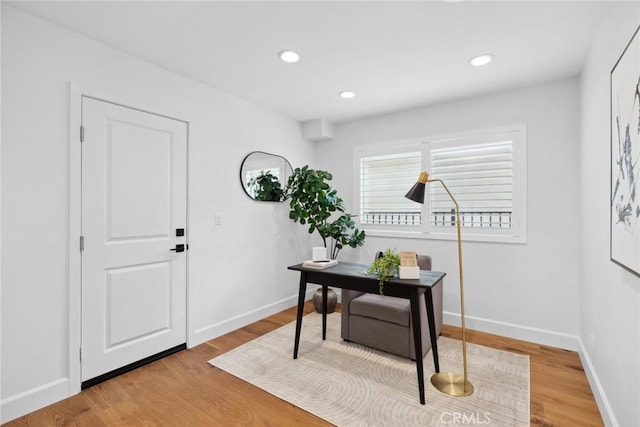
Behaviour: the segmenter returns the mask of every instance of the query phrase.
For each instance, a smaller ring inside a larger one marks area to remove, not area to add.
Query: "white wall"
[[[606,19],[592,48],[581,79],[582,115],[580,158],[581,164],[581,201],[580,210],[583,214],[581,232],[583,241],[580,274],[580,334],[582,359],[602,414],[608,425],[632,426],[640,424],[640,279],[610,261],[609,244],[610,154],[610,72],[636,29],[640,24],[640,4],[635,2],[618,5]],[[591,351],[591,335],[595,346]]]
[[[194,304],[189,313],[189,343],[193,345],[295,303],[297,276],[281,268],[300,259],[310,245],[304,228],[288,220],[286,204],[259,204],[248,199],[241,190],[237,171],[244,155],[257,148],[286,156],[294,166],[311,163],[334,172],[334,183],[349,206],[352,201],[352,161],[353,147],[525,122],[528,127],[529,169],[529,241],[527,245],[464,243],[467,327],[575,349],[578,333],[581,355],[605,420],[612,425],[635,425],[639,419],[640,347],[640,280],[609,261],[608,245],[609,151],[608,74],[638,23],[638,3],[626,3],[610,16],[592,51],[581,81],[571,79],[339,125],[336,140],[313,146],[300,138],[298,123],[224,93],[153,66],[2,5],[2,153],[2,248],[1,422],[69,395],[69,250],[69,82],[156,107],[156,111],[190,121],[189,278]],[[368,237],[364,248],[345,248],[339,258],[368,263],[377,250],[395,246],[434,255],[434,268],[446,272],[445,307],[449,324],[457,321],[458,301],[455,247],[453,242]],[[585,350],[591,334],[596,338],[594,352]],[[214,226],[214,212],[222,213],[223,226]],[[252,268],[245,268],[244,258],[253,260]],[[234,251],[242,251],[244,259],[234,257]]]
[[[288,219],[287,204],[255,202],[247,198],[240,185],[239,170],[242,159],[250,151],[261,150],[286,156],[294,166],[310,163],[314,151],[311,143],[302,139],[297,122],[237,98],[159,68],[35,18],[2,3],[2,319],[2,422],[67,396],[74,387],[69,380],[69,277],[69,238],[69,145],[70,83],[113,95],[114,100],[138,101],[158,112],[190,122],[189,159],[189,290],[188,339],[191,346],[295,304],[299,277],[285,268],[306,254],[309,242],[304,229]],[[219,211],[224,225],[215,226],[213,215]]]
[[[578,186],[579,100],[579,86],[577,77],[520,89],[341,124],[336,127],[336,139],[332,142],[319,144],[316,153],[317,166],[333,172],[336,186],[344,199],[352,203],[353,183],[352,165],[354,147],[434,136],[522,123],[527,125],[528,147],[528,239],[527,245],[468,242],[463,243],[465,282],[465,310],[467,327],[571,349],[577,349],[578,320],[579,210]],[[369,235],[363,249],[349,252],[351,259],[370,263],[375,252],[392,246],[400,250],[412,250],[433,256],[433,269],[446,272],[444,297],[445,323],[459,323],[459,288],[456,243],[451,241],[373,237]]]

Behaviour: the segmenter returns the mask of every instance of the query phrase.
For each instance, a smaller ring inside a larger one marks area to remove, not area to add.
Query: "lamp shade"
[[[428,181],[429,174],[425,171],[422,171],[419,176],[417,181],[405,196],[407,198],[413,201],[420,203],[424,203],[424,196],[426,184]]]
[[[413,201],[420,203],[424,203],[424,196],[426,184],[422,182],[418,181],[413,186],[406,194],[405,197]]]

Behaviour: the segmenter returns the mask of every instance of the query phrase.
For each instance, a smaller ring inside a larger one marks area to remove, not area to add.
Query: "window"
[[[507,140],[483,144],[459,145],[429,150],[428,170],[432,176],[443,180],[458,202],[462,227],[485,228],[513,228],[513,141]],[[455,212],[450,198],[442,185],[429,185],[430,213],[430,226],[456,225],[450,219]]]
[[[404,153],[376,156],[361,158],[360,165],[360,223],[370,225],[379,224],[420,226],[421,218],[421,213],[419,205],[403,197],[406,191],[413,183],[421,170],[421,152]]]
[[[473,132],[468,134],[429,139],[400,146],[378,147],[365,147],[356,150],[356,189],[360,226],[371,235],[392,235],[406,237],[423,237],[443,239],[453,239],[457,237],[455,225],[455,207],[444,187],[438,182],[428,183],[423,206],[403,197],[416,180],[421,170],[427,170],[431,179],[441,179],[457,200],[459,206],[463,240],[526,243],[526,130],[524,125],[511,127]]]

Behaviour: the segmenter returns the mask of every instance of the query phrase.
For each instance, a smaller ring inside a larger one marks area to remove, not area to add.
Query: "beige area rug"
[[[419,426],[462,425],[529,426],[529,357],[467,343],[468,377],[475,389],[473,396],[461,398],[451,397],[436,390],[428,380],[434,371],[431,351],[424,359],[426,405],[419,404],[417,379],[415,362],[371,349],[357,344],[344,342],[340,337],[340,313],[329,314],[327,321],[327,341],[321,339],[321,314],[311,313],[303,319],[298,360],[292,359],[295,330],[295,321],[209,361],[213,365],[313,414],[337,426]],[[462,373],[461,341],[440,337],[438,344],[441,371]]]

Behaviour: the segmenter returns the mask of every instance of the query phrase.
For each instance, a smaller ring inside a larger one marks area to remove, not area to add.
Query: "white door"
[[[82,123],[84,134],[82,145],[82,234],[85,240],[82,255],[82,381],[88,380],[182,344],[186,342],[186,252],[175,251],[178,244],[186,245],[187,123],[90,98],[82,97]]]

